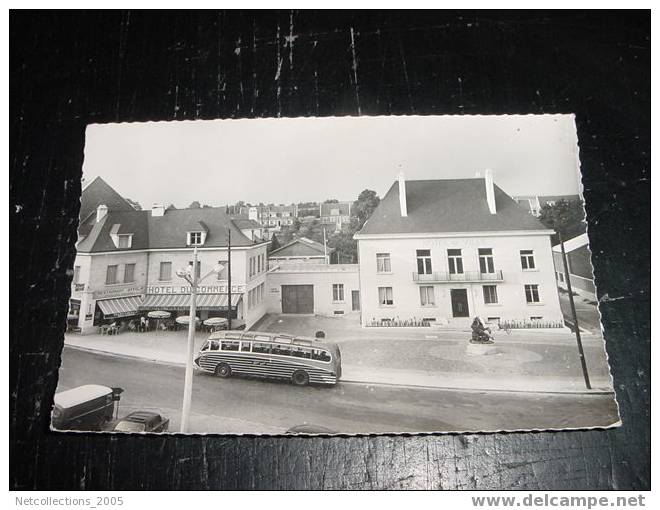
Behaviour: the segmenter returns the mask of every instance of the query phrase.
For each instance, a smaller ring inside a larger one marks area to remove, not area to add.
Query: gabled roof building
[[[259,234],[261,226],[249,219],[232,219],[223,208],[175,209],[156,204],[149,210],[136,210],[102,179],[98,178],[83,191],[81,207],[81,224],[72,287],[69,324],[84,333],[96,331],[103,322],[121,320],[125,322],[151,311],[168,311],[174,316],[187,314],[190,300],[186,282],[175,274],[179,268],[192,267],[193,250],[197,250],[197,277],[201,278],[198,308],[200,319],[231,314],[237,325],[244,324],[248,327],[265,314],[265,281],[267,269],[266,244]],[[228,244],[231,236],[231,289],[228,280]]]
[[[467,326],[476,315],[489,322],[512,321],[540,321],[561,324],[562,316],[556,288],[550,238],[552,233],[493,182],[492,172],[487,171],[485,178],[407,181],[401,174],[361,230],[355,235],[358,245],[363,326],[372,326],[408,321]]]
[[[323,264],[329,264],[331,255],[335,250],[324,245],[304,237],[298,237],[287,244],[269,253],[269,265],[272,266],[284,263]]]

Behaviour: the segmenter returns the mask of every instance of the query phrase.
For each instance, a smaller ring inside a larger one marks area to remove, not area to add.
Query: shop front
[[[93,325],[97,327],[106,324],[114,322],[119,324],[128,322],[137,319],[140,313],[139,307],[143,300],[144,296],[144,286],[134,286],[114,289],[108,289],[94,292],[92,296],[95,303]]]
[[[196,299],[196,305],[197,315],[201,321],[214,317],[231,318],[236,321],[232,327],[240,326],[243,320],[243,311],[242,307],[244,286],[232,286],[231,303],[226,286],[199,287]],[[163,287],[151,286],[147,288],[147,293],[138,308],[140,314],[145,314],[151,311],[162,311],[171,312],[173,320],[180,316],[188,315],[190,310],[191,296],[189,287]]]

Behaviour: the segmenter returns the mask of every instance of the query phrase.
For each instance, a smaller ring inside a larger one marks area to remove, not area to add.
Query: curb
[[[181,362],[174,362],[156,359],[154,358],[148,358],[140,356],[96,349],[68,344],[64,344],[64,347],[67,348],[95,354],[119,358],[150,362],[164,365],[181,367],[185,367],[185,363]]]
[[[615,395],[614,390],[597,389],[587,390],[527,390],[483,388],[449,387],[451,386],[433,386],[418,384],[401,384],[377,382],[343,379],[339,379],[341,383],[348,384],[389,387],[397,388],[418,389],[450,391],[463,392],[482,393],[486,392],[491,393],[535,394],[570,395]],[[139,361],[145,361],[169,366],[180,367],[185,367],[185,363],[160,360],[133,355],[113,352],[67,344],[63,347],[90,353]]]
[[[489,388],[476,388],[456,387],[403,384],[376,382],[358,381],[341,379],[340,382],[346,384],[356,384],[374,386],[392,387],[412,389],[440,390],[445,391],[451,391],[469,393],[502,393],[525,394],[539,394],[562,395],[615,395],[614,390],[597,389],[587,390],[524,390]]]

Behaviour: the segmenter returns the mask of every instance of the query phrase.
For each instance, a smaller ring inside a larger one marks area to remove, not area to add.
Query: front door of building
[[[281,287],[282,295],[282,313],[287,314],[314,314],[314,289],[313,285],[284,285]]]
[[[352,303],[352,311],[359,311],[360,309],[360,301],[359,290],[353,290],[351,291]]]
[[[463,317],[469,317],[469,309],[468,304],[467,289],[451,289],[451,299],[453,318]]]

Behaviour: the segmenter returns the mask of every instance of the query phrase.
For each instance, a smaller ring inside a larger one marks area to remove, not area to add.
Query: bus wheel
[[[225,378],[227,378],[231,376],[231,370],[230,366],[226,363],[221,363],[216,366],[215,373],[218,377]]]
[[[301,370],[297,370],[293,373],[292,377],[292,381],[294,385],[300,386],[304,386],[308,384],[309,382],[309,376],[305,371]]]

